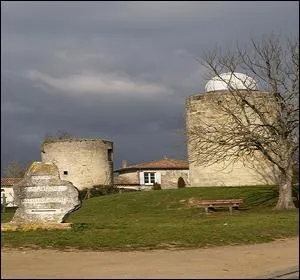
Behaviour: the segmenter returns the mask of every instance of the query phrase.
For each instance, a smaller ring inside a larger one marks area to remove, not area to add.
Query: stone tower
[[[192,187],[211,186],[237,186],[275,184],[276,178],[276,173],[271,165],[259,154],[254,158],[250,156],[230,162],[225,159],[218,162],[213,162],[208,165],[196,160],[200,153],[207,149],[207,145],[199,145],[196,138],[191,136],[200,122],[205,123],[207,127],[216,127],[216,121],[222,128],[231,124],[225,114],[218,110],[218,103],[225,102],[234,109],[235,104],[232,96],[227,88],[228,84],[226,80],[230,74],[224,73],[222,82],[215,78],[206,83],[205,92],[194,95],[187,98],[185,107],[186,121],[187,145],[190,175],[190,183]],[[260,107],[261,111],[266,111],[266,117],[275,117],[267,111],[272,111],[272,100],[271,95],[267,92],[259,91],[257,85],[254,80],[244,74],[234,73],[239,78],[230,80],[231,85],[243,93],[249,95],[249,100],[253,101]],[[223,147],[216,147],[211,153],[216,152]],[[251,120],[252,116],[249,110],[248,116]]]
[[[65,139],[63,140],[53,140],[44,142],[42,145],[41,157],[43,162],[53,162],[58,167],[60,176],[62,180],[66,180],[71,182],[80,190],[84,188],[90,188],[96,185],[109,185],[113,183],[113,143],[109,141],[98,139]]]

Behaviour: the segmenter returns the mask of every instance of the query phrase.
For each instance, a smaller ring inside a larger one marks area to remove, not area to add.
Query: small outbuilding
[[[164,157],[165,158],[149,162],[144,162],[139,164],[133,165],[128,165],[127,161],[122,161],[121,168],[113,171],[118,174],[114,179],[114,185],[121,187],[129,188],[142,189],[151,189],[154,183],[160,184],[162,189],[170,189],[178,187],[178,181],[180,177],[184,180],[185,186],[189,186],[189,166],[187,161]]]
[[[17,206],[15,203],[15,197],[14,193],[13,186],[21,181],[24,178],[1,178],[1,204],[5,204],[5,207],[15,207]]]

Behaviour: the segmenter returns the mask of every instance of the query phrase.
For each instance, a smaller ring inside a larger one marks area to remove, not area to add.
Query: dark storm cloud
[[[298,35],[299,6],[297,1],[267,2],[131,2],[85,2],[2,2],[1,33],[1,78],[1,129],[2,135],[1,162],[6,162],[14,159],[26,162],[39,159],[40,145],[46,132],[54,133],[58,130],[67,131],[78,137],[111,139],[115,144],[115,168],[123,158],[135,163],[145,160],[154,160],[164,155],[181,158],[185,157],[184,132],[184,103],[187,96],[203,90],[205,70],[196,62],[195,57],[218,44],[223,47],[229,47],[238,40],[244,42],[250,37],[256,37],[274,32],[283,36]]]

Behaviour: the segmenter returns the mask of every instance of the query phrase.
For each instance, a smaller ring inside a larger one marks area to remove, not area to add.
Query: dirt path
[[[1,274],[2,278],[123,278],[236,278],[247,278],[260,276],[271,273],[277,270],[283,270],[290,267],[299,265],[299,238],[290,238],[269,243],[251,245],[218,247],[205,249],[179,250],[170,251],[168,250],[162,250],[142,252],[90,252],[82,251],[64,252],[53,250],[19,250],[3,249],[2,252]]]

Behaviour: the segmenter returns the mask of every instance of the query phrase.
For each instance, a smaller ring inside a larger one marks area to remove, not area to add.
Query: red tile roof
[[[122,168],[115,170],[115,172],[124,171],[130,169],[189,169],[189,166],[188,161],[169,158],[164,158],[162,159],[150,162],[146,162],[135,165],[128,166],[124,168]]]
[[[17,183],[21,181],[24,178],[1,178],[1,187],[10,186],[12,186]]]

